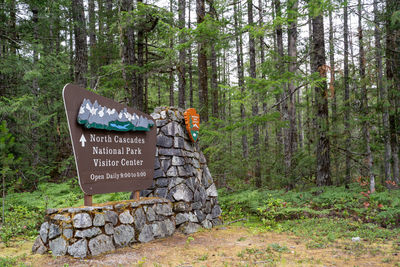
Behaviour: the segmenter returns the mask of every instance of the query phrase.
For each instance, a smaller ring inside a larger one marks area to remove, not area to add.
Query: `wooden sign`
[[[185,122],[187,131],[188,131],[190,139],[193,141],[191,142],[196,142],[198,138],[199,134],[200,124],[200,117],[199,115],[194,108],[188,108],[184,113]]]
[[[78,175],[80,186],[83,192],[88,195],[116,192],[144,190],[151,186],[153,181],[154,165],[156,146],[156,131],[155,122],[152,117],[142,112],[126,106],[86,90],[76,85],[68,84],[63,88],[63,97]]]

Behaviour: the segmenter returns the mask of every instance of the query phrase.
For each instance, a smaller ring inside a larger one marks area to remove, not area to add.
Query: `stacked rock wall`
[[[148,242],[155,239],[170,236],[175,232],[175,217],[172,209],[172,205],[167,199],[153,198],[145,198],[138,201],[127,201],[120,203],[80,208],[48,209],[46,212],[45,222],[42,224],[37,238],[32,249],[34,253],[42,254],[50,250],[55,256],[68,255],[79,258],[84,258],[88,256],[95,256],[119,247],[124,247],[136,242]]]
[[[221,209],[218,203],[216,187],[206,163],[206,159],[196,143],[191,142],[186,129],[183,114],[185,110],[169,107],[156,108],[152,116],[156,121],[157,129],[157,146],[154,170],[154,178],[152,187],[146,190],[141,191],[142,198],[138,201],[127,201],[111,204],[98,205],[91,207],[55,209],[50,209],[46,211],[45,221],[41,226],[38,237],[32,249],[33,252],[43,254],[51,249],[53,255],[68,255],[81,258],[98,255],[105,252],[137,242],[147,242],[157,238],[162,238],[172,235],[176,229],[188,234],[195,232],[201,227],[208,229],[222,223],[220,218]]]
[[[190,233],[194,232],[201,226],[205,228],[210,228],[221,223],[220,217],[221,211],[217,198],[218,194],[204,156],[197,144],[190,141],[188,133],[185,127],[184,114],[184,110],[179,108],[169,107],[161,107],[156,109],[151,115],[156,121],[157,129],[157,146],[153,187],[147,190],[141,192],[141,196],[152,196],[166,198],[173,203],[173,208],[176,218],[176,226],[185,233]]]

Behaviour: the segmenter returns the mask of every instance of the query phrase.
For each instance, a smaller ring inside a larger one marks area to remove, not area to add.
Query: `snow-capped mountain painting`
[[[98,104],[97,100],[92,104],[90,100],[85,98],[82,103],[80,107],[77,119],[78,123],[84,125],[85,128],[91,128],[111,130],[118,131],[150,131],[150,128],[155,125],[153,121],[142,116],[139,117],[136,113],[131,114],[125,108],[118,113],[115,109],[111,109],[105,106],[102,106]]]

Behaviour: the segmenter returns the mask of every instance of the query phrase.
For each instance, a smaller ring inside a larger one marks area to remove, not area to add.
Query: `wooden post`
[[[134,194],[134,200],[139,200],[140,196],[140,191],[135,191]]]
[[[84,194],[84,205],[87,206],[92,206],[92,195],[88,195]]]

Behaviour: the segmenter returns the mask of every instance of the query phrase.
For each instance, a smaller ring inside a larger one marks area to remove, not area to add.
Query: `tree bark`
[[[288,143],[289,149],[287,157],[287,167],[290,173],[292,173],[293,157],[297,150],[297,139],[296,116],[296,111],[295,104],[296,106],[295,89],[296,85],[293,79],[290,79],[288,85],[288,92],[289,96],[288,101],[289,129],[289,138]],[[294,77],[297,70],[297,47],[296,49],[297,41],[297,24],[298,0],[288,0],[288,19],[289,23],[288,36],[288,53],[289,59],[288,70]]]
[[[375,179],[373,171],[373,159],[370,144],[370,135],[369,128],[370,128],[368,115],[369,116],[368,98],[366,82],[366,78],[365,61],[366,63],[365,54],[363,40],[362,17],[362,1],[358,0],[358,23],[359,23],[358,27],[359,47],[359,69],[361,82],[362,100],[362,109],[364,118],[363,119],[364,123],[363,124],[363,130],[364,140],[366,148],[366,162],[367,172],[369,177],[370,183],[370,192],[375,192]]]
[[[87,78],[86,78],[88,66],[87,61],[88,61],[87,50],[87,43],[86,24],[84,11],[83,0],[72,0],[72,5],[74,25],[75,47],[75,82],[83,87],[87,87]]]
[[[249,53],[250,67],[249,72],[251,80],[250,79],[249,86],[252,91],[253,96],[252,115],[255,119],[258,115],[258,94],[255,83],[255,79],[257,78],[256,73],[256,62],[255,43],[255,39],[251,32],[249,32]],[[260,188],[262,184],[261,175],[260,156],[259,158],[260,153],[259,144],[259,127],[257,123],[254,123],[253,128],[253,147],[254,151],[255,163],[254,174],[256,187]],[[247,0],[248,8],[248,24],[250,27],[254,26],[253,15],[253,4],[252,0]]]
[[[330,166],[330,158],[329,154],[330,146],[328,133],[329,131],[327,89],[326,80],[321,80],[315,84],[316,112],[316,118],[318,139],[317,150],[317,156],[316,154],[317,161],[316,182],[317,186],[331,185]],[[326,65],[324,41],[324,35],[323,14],[321,13],[312,18],[312,47],[311,62],[312,72],[317,72],[321,78],[326,79]]]
[[[347,188],[351,180],[350,179],[351,157],[350,150],[351,143],[350,120],[350,108],[349,85],[349,68],[348,64],[349,50],[349,45],[348,34],[349,30],[348,23],[348,12],[347,1],[344,4],[344,105],[345,109],[344,116],[345,145],[346,149],[345,168],[345,184]]]
[[[89,36],[90,56],[90,87],[94,89],[96,82],[96,78],[95,78],[97,71],[97,66],[95,57],[94,52],[96,45],[96,31],[95,26],[96,22],[95,5],[94,0],[89,0]]]
[[[207,66],[206,43],[204,40],[198,40],[198,77],[199,81],[198,83],[199,93],[200,99],[199,97],[200,116],[203,122],[208,122],[208,87]],[[196,4],[197,24],[201,24],[205,18],[205,0],[196,0]]]
[[[182,108],[185,108],[185,102],[186,80],[186,49],[182,48],[179,51],[179,58],[178,77],[179,97],[178,106]],[[181,31],[179,35],[179,42],[181,46],[186,42],[186,38],[185,37],[186,33],[182,32],[185,27],[185,18],[186,4],[185,6],[186,1],[184,0],[179,0],[178,2],[179,24],[179,28]]]
[[[190,44],[189,47],[188,52],[189,56],[188,65],[189,83],[189,101],[190,107],[194,107],[193,90],[193,80],[192,53],[192,47]],[[189,0],[188,3],[188,28],[191,29],[191,0]]]

